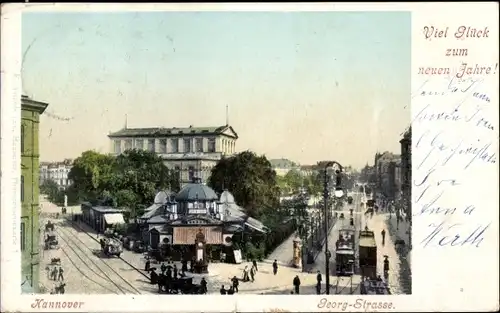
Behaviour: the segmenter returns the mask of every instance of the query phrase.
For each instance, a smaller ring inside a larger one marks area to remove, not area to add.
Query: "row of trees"
[[[245,151],[230,157],[221,159],[212,170],[208,185],[219,193],[226,189],[232,193],[237,204],[243,208],[249,216],[256,218],[269,228],[271,232],[264,234],[246,234],[235,240],[245,256],[249,259],[261,259],[271,252],[289,236],[294,232],[297,226],[294,220],[290,218],[290,210],[286,210],[281,207],[279,199],[281,190],[278,182],[279,178],[273,169],[271,164],[265,156],[260,156],[250,151]]]
[[[143,209],[151,204],[158,190],[170,189],[175,191],[179,189],[178,173],[170,171],[164,164],[162,159],[153,152],[132,149],[126,151],[118,156],[103,154],[93,151],[85,151],[80,157],[76,158],[68,177],[74,182],[66,191],[69,201],[90,201],[101,200],[111,205],[128,208],[130,217],[135,217],[142,214]]]

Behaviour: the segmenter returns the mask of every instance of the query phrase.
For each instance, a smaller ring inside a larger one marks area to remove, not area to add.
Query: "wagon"
[[[47,235],[46,239],[45,240],[45,247],[44,245],[45,250],[54,249],[58,249],[59,247],[58,240],[57,240],[55,235],[51,234],[53,235]]]
[[[123,251],[122,243],[119,241],[115,239],[111,238],[104,239],[104,243],[102,247],[102,250],[105,256],[109,257],[114,256],[120,257],[120,255]]]

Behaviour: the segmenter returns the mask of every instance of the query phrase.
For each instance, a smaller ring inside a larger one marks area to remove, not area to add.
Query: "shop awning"
[[[120,213],[113,213],[111,214],[104,214],[104,218],[106,223],[109,224],[125,224],[125,222],[122,214]]]

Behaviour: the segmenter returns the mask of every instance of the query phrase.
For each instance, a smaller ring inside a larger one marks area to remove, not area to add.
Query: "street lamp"
[[[328,245],[329,215],[328,201],[329,195],[329,190],[328,185],[329,181],[328,176],[328,168],[336,164],[340,168],[336,172],[337,175],[336,180],[336,184],[334,196],[340,195],[340,198],[343,194],[341,187],[341,176],[342,166],[338,162],[334,161],[327,161],[324,165],[324,189],[323,193],[324,207],[324,222],[325,244],[325,257],[326,261],[325,264],[326,286],[326,294],[329,295],[330,287],[330,268],[329,264],[331,255]]]

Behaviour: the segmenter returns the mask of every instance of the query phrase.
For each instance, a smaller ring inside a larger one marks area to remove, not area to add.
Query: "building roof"
[[[131,137],[165,137],[174,136],[205,135],[223,135],[226,130],[230,130],[233,134],[234,139],[239,137],[232,127],[228,125],[222,126],[194,127],[174,127],[170,128],[160,127],[138,128],[124,128],[116,132],[111,133],[107,136],[110,138]]]
[[[22,95],[21,98],[21,109],[23,110],[32,111],[41,114],[45,111],[48,106],[48,103],[43,102],[34,100],[30,98],[26,95]]]
[[[220,200],[214,190],[207,186],[203,184],[199,183],[189,183],[181,189],[174,199],[178,202],[199,201],[215,201]]]
[[[225,190],[221,195],[219,201],[219,202],[224,203],[235,203],[235,200],[233,195],[227,190]]]
[[[114,213],[122,213],[126,211],[124,209],[116,208],[108,206],[92,206],[91,209],[97,212],[105,214]]]
[[[147,220],[148,225],[149,224],[158,224],[167,223],[169,221],[167,217],[162,215],[156,215]]]

